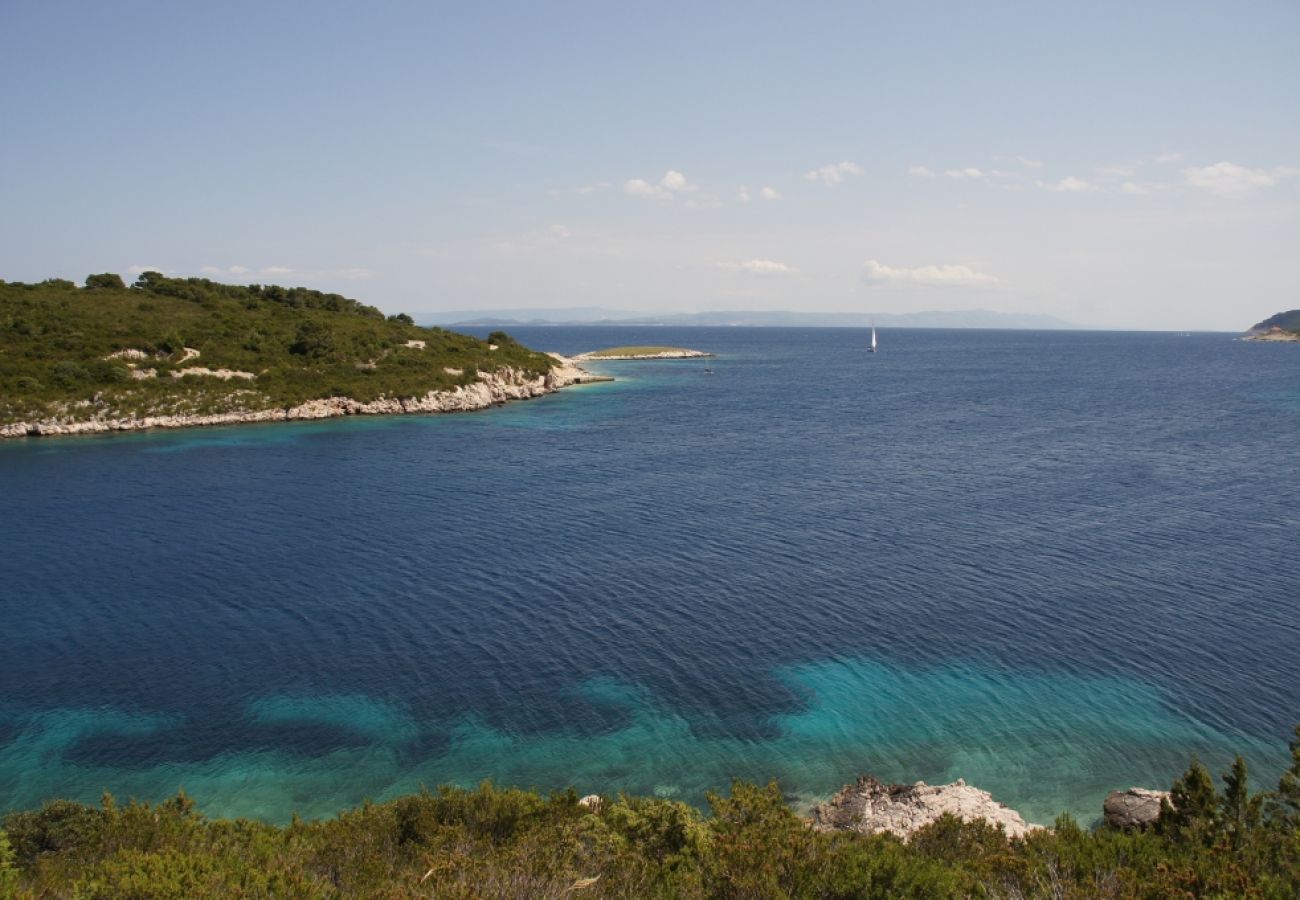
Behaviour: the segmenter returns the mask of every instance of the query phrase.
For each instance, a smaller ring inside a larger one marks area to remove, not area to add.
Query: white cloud
[[[737,263],[720,263],[718,267],[725,270],[740,271],[762,277],[771,276],[785,276],[797,274],[798,270],[784,263],[766,259],[752,259]]]
[[[902,268],[886,266],[875,260],[869,260],[864,263],[862,278],[868,285],[903,285],[910,284],[932,286],[990,286],[998,284],[999,280],[993,276],[975,270],[965,265],[931,265],[912,268]]]
[[[145,272],[151,271],[163,274],[167,274],[165,270],[161,267],[153,265],[143,265],[138,264],[128,267],[128,272],[133,275],[139,275]]]
[[[752,199],[750,191],[748,187],[744,185],[738,187],[737,198],[743,203],[749,203]]]
[[[636,196],[642,196],[657,199],[672,199],[676,194],[697,191],[697,186],[689,182],[684,174],[676,170],[669,170],[656,184],[652,184],[642,179],[631,179],[624,183],[623,189],[625,193]]]
[[[781,193],[775,189],[769,186],[765,186],[759,191],[759,196],[766,201],[774,201],[781,198]]]
[[[690,184],[686,178],[681,172],[674,170],[669,170],[660,181],[660,185],[667,190],[675,193],[682,192],[687,192],[696,190],[696,186]]]
[[[1024,166],[1032,168],[1040,168],[1044,165],[1042,161],[1032,159],[1019,155],[1013,157],[1014,160]]]
[[[1270,170],[1249,168],[1225,161],[1210,166],[1184,168],[1183,172],[1186,182],[1192,186],[1225,198],[1240,199],[1259,189],[1273,186],[1281,180],[1300,175],[1300,170],[1288,167],[1278,167]]]
[[[913,165],[907,170],[909,175],[920,177],[934,177],[936,173],[924,165]]]
[[[658,199],[671,199],[671,192],[657,185],[653,185],[642,179],[630,179],[624,183],[623,189],[628,195],[650,197]]]
[[[858,176],[862,175],[864,171],[858,164],[848,161],[843,161],[836,164],[827,164],[804,174],[804,179],[811,181],[819,181],[827,187],[833,186],[842,182],[849,175]]]
[[[1058,181],[1054,182],[1037,181],[1036,184],[1043,189],[1056,192],[1077,193],[1091,191],[1094,187],[1087,182],[1074,176],[1068,176]]]
[[[1184,154],[1175,152],[1173,153],[1167,153],[1156,156],[1153,161],[1158,164],[1167,164],[1183,160]]]
[[[293,273],[294,269],[282,266],[269,266],[261,269],[261,274],[265,275],[278,276],[288,275]]]
[[[613,185],[609,182],[598,182],[591,184],[582,186],[576,189],[577,193],[583,195],[589,194],[610,189]]]
[[[964,167],[966,168],[948,169],[944,173],[947,177],[954,178],[963,178],[984,179],[988,177],[988,173],[974,167]]]

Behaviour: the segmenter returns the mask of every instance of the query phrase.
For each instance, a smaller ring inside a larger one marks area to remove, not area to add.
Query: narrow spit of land
[[[715,355],[705,351],[664,346],[620,346],[586,352],[573,357],[576,360],[620,360],[710,358]]]

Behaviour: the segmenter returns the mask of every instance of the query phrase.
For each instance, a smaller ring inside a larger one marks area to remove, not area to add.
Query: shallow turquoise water
[[[183,785],[209,813],[286,820],[450,781],[654,793],[699,802],[735,777],[779,780],[795,804],[826,794],[863,772],[898,781],[967,779],[1042,823],[1064,809],[1091,821],[1110,788],[1167,784],[1196,750],[1217,770],[1243,751],[1263,783],[1277,775],[1291,721],[1300,720],[1298,598],[1285,569],[1299,533],[1294,479],[1278,476],[1300,433],[1296,355],[1206,336],[881,331],[883,353],[866,359],[855,331],[725,329],[669,335],[656,328],[655,341],[700,344],[723,354],[713,362],[605,363],[621,380],[476,415],[303,423],[0,446],[0,581],[8,650],[0,662],[0,803],[19,809],[56,795],[94,801],[102,790],[157,800]],[[541,329],[522,336],[534,345],[570,352],[644,336]]]

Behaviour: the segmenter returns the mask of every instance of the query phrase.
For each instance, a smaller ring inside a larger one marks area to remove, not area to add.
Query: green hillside
[[[1253,326],[1249,331],[1268,331],[1274,327],[1278,327],[1285,331],[1300,332],[1300,309],[1297,309],[1278,313]]]
[[[56,417],[66,421],[108,416],[173,415],[284,408],[333,395],[368,402],[381,397],[404,398],[475,382],[479,374],[509,366],[539,375],[551,369],[552,359],[521,346],[504,334],[494,333],[488,342],[441,329],[416,327],[408,315],[384,316],[379,310],[339,295],[272,285],[233,286],[198,278],[179,279],[148,271],[128,288],[117,274],[91,275],[83,288],[60,278],[33,284],[0,282],[0,425]],[[175,378],[173,373],[199,369],[228,371],[226,378],[197,373]]]

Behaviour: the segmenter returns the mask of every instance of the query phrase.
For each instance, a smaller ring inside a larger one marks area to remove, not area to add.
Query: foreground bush
[[[677,801],[638,797],[611,798],[590,809],[572,792],[548,796],[485,784],[474,790],[444,788],[348,811],[330,820],[277,827],[260,822],[205,819],[183,793],[165,803],[117,805],[107,794],[100,808],[60,801],[5,817],[0,835],[0,897],[157,898],[222,897],[519,897],[733,898],[984,897],[1236,897],[1293,898],[1300,895],[1300,727],[1290,767],[1275,792],[1251,795],[1240,759],[1223,777],[1223,791],[1197,761],[1173,786],[1174,801],[1151,832],[1086,831],[1067,817],[1022,841],[1008,840],[998,828],[946,818],[917,833],[908,845],[890,836],[814,832],[786,806],[778,787],[735,783],[727,796],[712,796],[709,816]]]

